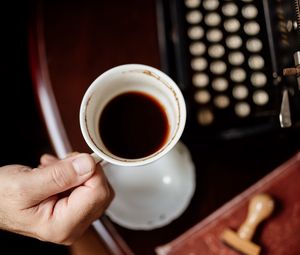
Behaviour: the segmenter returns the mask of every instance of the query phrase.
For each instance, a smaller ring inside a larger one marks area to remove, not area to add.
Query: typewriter
[[[157,6],[159,36],[163,68],[179,85],[186,99],[188,112],[187,127],[187,134],[194,137],[205,138],[211,137],[229,139],[243,137],[278,129],[298,127],[300,118],[300,26],[299,1],[270,0],[159,0]]]

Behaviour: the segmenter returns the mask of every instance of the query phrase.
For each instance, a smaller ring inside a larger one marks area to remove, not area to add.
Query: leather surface
[[[227,255],[235,255],[240,253],[233,250],[221,242],[219,238],[224,229],[228,227],[236,231],[245,219],[247,213],[249,200],[253,195],[263,192],[270,194],[275,200],[275,209],[271,216],[260,225],[257,230],[252,241],[262,247],[261,254],[284,255],[296,255],[300,254],[300,151],[299,153],[258,182],[216,211],[211,215],[196,225],[173,241],[165,245],[158,247],[155,251],[160,255],[180,255],[184,254],[195,255],[201,254],[210,255],[218,254]]]

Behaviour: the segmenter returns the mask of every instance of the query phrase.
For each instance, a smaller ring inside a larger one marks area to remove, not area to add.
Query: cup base
[[[153,163],[147,165],[134,167],[125,167],[108,164],[104,167],[105,173],[115,191],[116,195],[106,213],[114,222],[126,228],[137,230],[149,230],[165,226],[178,217],[183,213],[189,204],[195,189],[195,167],[193,163],[189,151],[180,141],[171,151],[161,158]]]

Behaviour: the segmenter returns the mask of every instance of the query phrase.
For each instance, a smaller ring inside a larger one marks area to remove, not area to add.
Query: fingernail
[[[72,164],[75,170],[79,176],[85,175],[86,174],[92,171],[93,167],[91,160],[86,156],[84,155],[82,155],[72,161]]]

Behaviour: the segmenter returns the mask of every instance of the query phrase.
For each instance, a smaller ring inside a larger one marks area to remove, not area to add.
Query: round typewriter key
[[[221,78],[215,78],[212,82],[212,88],[216,91],[225,91],[228,87],[228,82],[225,78],[219,77]]]
[[[220,44],[213,44],[215,45],[211,45],[208,49],[208,53],[210,57],[215,58],[219,58],[223,56],[225,52],[225,51],[224,47]]]
[[[228,107],[230,102],[229,98],[227,96],[223,95],[219,95],[214,98],[214,102],[215,106],[222,109]]]
[[[233,68],[230,73],[230,77],[232,81],[237,82],[243,82],[246,78],[246,73],[244,69],[240,68]]]
[[[242,13],[243,17],[244,17],[248,19],[252,19],[256,17],[258,13],[258,9],[252,4],[251,4],[244,6],[242,9]]]
[[[194,26],[190,28],[189,27],[188,34],[189,38],[193,40],[197,40],[202,38],[204,34],[204,31],[202,27],[198,26]]]
[[[203,6],[205,10],[212,11],[217,9],[219,5],[219,1],[217,0],[204,0],[203,2]]]
[[[244,29],[245,33],[251,36],[257,35],[259,33],[260,29],[260,28],[259,24],[255,21],[250,21],[244,24]]]
[[[235,16],[238,12],[238,8],[236,4],[232,2],[227,2],[229,3],[225,3],[222,8],[222,11],[225,16]]]
[[[194,42],[190,45],[189,49],[191,54],[197,56],[201,55],[206,51],[206,47],[204,43],[202,42]]]
[[[216,29],[211,29],[207,31],[206,38],[207,36],[208,41],[213,42],[218,42],[222,39],[223,35],[222,31],[219,29],[214,28]]]
[[[202,91],[197,91],[194,96],[196,102],[201,104],[205,104],[209,102],[211,97],[209,92],[205,90],[200,90]]]
[[[230,52],[228,55],[228,60],[231,65],[237,65],[235,66],[241,65],[244,61],[245,58],[244,57],[243,53],[239,51],[234,51],[236,52]]]
[[[240,26],[240,22],[235,18],[230,18],[232,19],[228,19],[224,21],[224,28],[227,32],[231,33],[236,32],[239,30]]]
[[[245,99],[248,95],[249,93],[247,87],[244,85],[238,85],[234,87],[232,93],[234,98],[238,99],[239,100]]]
[[[250,107],[248,103],[244,102],[240,102],[236,104],[234,109],[237,116],[241,117],[245,117],[249,115],[250,113]]]
[[[257,38],[253,38],[249,39],[246,43],[246,47],[248,51],[253,52],[259,52],[262,48],[263,46],[262,41]]]
[[[210,69],[213,74],[217,74],[218,75],[222,74],[226,72],[227,67],[225,63],[226,62],[220,61],[222,60],[219,60],[211,62],[210,67]]]
[[[221,22],[221,16],[216,12],[212,12],[208,14],[207,14],[204,19],[204,20],[206,24],[206,25],[211,26],[218,26]]]
[[[253,55],[249,57],[248,62],[249,67],[255,70],[260,69],[262,69],[264,66],[264,58],[263,60],[262,56],[258,55]]]
[[[199,58],[195,58],[191,60],[191,66],[193,70],[198,71],[203,71],[207,66],[207,61],[206,59],[202,57],[197,57]]]
[[[228,48],[232,49],[236,49],[240,47],[241,47],[242,43],[242,40],[240,36],[236,35],[231,35],[226,38],[226,44]]]
[[[196,24],[201,22],[202,18],[202,16],[201,12],[197,10],[192,10],[194,11],[190,11],[186,16],[186,19],[188,23],[192,24]]]
[[[260,72],[254,72],[251,76],[251,82],[253,86],[258,87],[264,87],[262,86],[266,85],[267,79],[266,75],[264,73]]]
[[[213,122],[214,118],[214,116],[211,110],[207,109],[203,109],[199,110],[199,111],[197,115],[197,119],[199,124],[204,126],[209,125]]]
[[[254,103],[260,106],[262,106],[268,103],[269,99],[269,95],[264,91],[262,90],[259,90],[255,91],[253,95],[253,99]]]
[[[194,86],[201,88],[202,88],[208,85],[209,81],[209,76],[204,73],[197,73],[196,75],[195,73],[192,79],[192,82]]]
[[[189,8],[196,8],[200,6],[201,2],[201,0],[185,0],[185,5]]]

